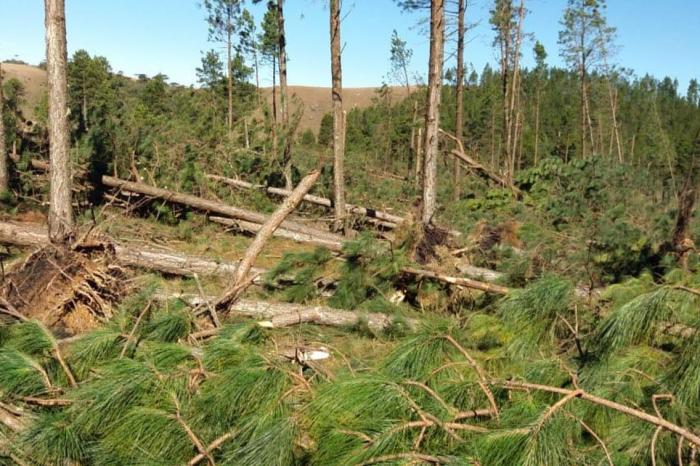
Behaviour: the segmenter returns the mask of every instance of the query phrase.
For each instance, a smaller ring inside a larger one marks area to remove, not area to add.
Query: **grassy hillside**
[[[329,87],[294,86],[289,86],[289,91],[293,98],[297,98],[304,108],[304,113],[300,123],[300,131],[310,129],[316,133],[319,129],[322,116],[331,111],[331,93]],[[5,79],[18,79],[25,87],[25,101],[22,109],[25,116],[30,119],[33,117],[33,109],[47,91],[46,72],[38,67],[30,65],[7,63],[3,63],[3,68],[5,75]],[[344,88],[344,103],[347,111],[357,108],[366,108],[371,106],[378,88],[374,87]],[[262,92],[271,106],[272,100],[272,87],[262,88]],[[403,88],[396,88],[396,92],[402,92]]]

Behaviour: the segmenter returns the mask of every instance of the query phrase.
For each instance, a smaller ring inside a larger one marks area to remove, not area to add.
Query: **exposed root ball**
[[[422,227],[418,224],[419,232],[418,240],[415,246],[414,258],[418,264],[426,264],[438,257],[437,248],[439,246],[447,245],[450,238],[448,230],[432,225]]]
[[[2,295],[20,312],[28,318],[39,320],[50,328],[59,336],[70,336],[93,328],[112,317],[112,304],[118,301],[123,292],[126,275],[125,270],[117,265],[112,252],[107,248],[76,251],[66,248],[49,245],[35,252],[6,276],[2,288]]]

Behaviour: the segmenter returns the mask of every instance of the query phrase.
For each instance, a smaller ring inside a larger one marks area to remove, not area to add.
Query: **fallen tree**
[[[349,213],[382,221],[377,224],[383,227],[393,229],[406,220],[403,217],[372,208],[359,206],[351,204],[346,204],[346,208]],[[251,190],[258,189],[267,193],[285,197],[290,195],[291,191],[281,188],[272,187],[261,185],[257,185],[241,180],[216,175],[206,174],[207,178],[238,188]],[[329,208],[333,208],[333,201],[330,199],[310,194],[306,194],[303,199],[305,202]]]
[[[166,201],[183,205],[205,212],[218,214],[228,217],[258,224],[267,222],[268,216],[260,213],[187,194],[160,188],[142,183],[132,182],[109,176],[102,176],[102,182],[105,186],[130,192],[142,194],[153,198],[162,199]],[[286,230],[302,233],[318,238],[335,240],[337,236],[296,222],[287,220],[282,223],[282,227]]]
[[[167,274],[183,276],[191,276],[195,274],[206,276],[232,276],[239,265],[235,262],[219,262],[198,257],[161,250],[144,248],[135,248],[131,246],[118,244],[105,237],[101,241],[113,247],[117,260],[126,266],[156,271]],[[0,222],[0,242],[19,246],[32,247],[49,245],[48,235],[44,226],[33,224],[23,224],[4,222]],[[253,270],[258,273],[264,273],[263,269],[257,268]]]
[[[333,251],[338,252],[342,249],[342,238],[339,237],[335,240],[318,237],[304,233],[288,230],[284,228],[279,228],[274,232],[274,236],[291,240],[302,243],[325,247]],[[255,234],[260,230],[261,225],[256,223],[239,220],[224,217],[210,216],[207,218],[212,222],[231,227],[235,230],[247,233]]]

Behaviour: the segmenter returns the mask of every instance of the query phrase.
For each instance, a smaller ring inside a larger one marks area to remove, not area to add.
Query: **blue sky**
[[[195,84],[195,71],[203,51],[217,46],[207,42],[207,29],[198,0],[66,0],[69,53],[82,48],[108,58],[114,70],[128,75],[165,73],[173,81],[185,84]],[[689,79],[700,76],[700,50],[698,39],[700,31],[700,10],[697,0],[608,0],[608,22],[619,29],[617,41],[620,48],[615,61],[640,75],[647,73],[678,78],[681,92],[685,93]],[[412,65],[413,73],[424,74],[427,58],[427,39],[418,25],[422,14],[402,14],[391,0],[344,0],[345,17],[342,31],[344,84],[348,87],[377,85],[387,78],[390,35],[395,28],[414,51]],[[327,0],[286,0],[286,7],[289,53],[289,79],[291,84],[325,86],[330,83]],[[43,0],[0,0],[0,59],[19,58],[37,64],[44,55]],[[530,11],[524,28],[544,44],[549,54],[548,63],[560,65],[557,42],[559,22],[566,0],[529,0],[525,3]],[[465,60],[479,70],[488,62],[495,63],[491,32],[488,25],[489,0],[472,0],[468,9],[468,22],[477,24],[469,32]],[[524,62],[526,66],[532,63],[532,41],[525,45]],[[270,84],[269,72],[262,69],[262,85]],[[263,5],[252,7],[255,16],[261,17]]]

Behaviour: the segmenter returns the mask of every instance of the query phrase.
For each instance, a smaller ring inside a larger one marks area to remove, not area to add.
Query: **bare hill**
[[[290,96],[296,96],[304,107],[304,113],[300,125],[300,131],[310,129],[316,133],[319,128],[323,115],[331,111],[331,89],[327,87],[295,86],[289,86]],[[46,72],[36,66],[17,64],[3,63],[2,68],[6,79],[16,78],[25,85],[25,102],[23,106],[23,114],[30,120],[33,116],[33,110],[47,91]],[[349,111],[354,108],[364,108],[370,106],[374,97],[376,97],[378,87],[362,87],[358,88],[344,88],[344,108]],[[270,104],[271,103],[272,89],[270,87],[261,89]],[[396,88],[394,93],[398,98],[403,97],[403,89]]]
[[[24,102],[22,106],[22,112],[26,118],[33,120],[34,108],[40,101],[47,91],[47,86],[46,71],[35,66],[21,64],[7,63],[2,63],[3,76],[5,80],[16,79],[23,83],[25,89]]]

